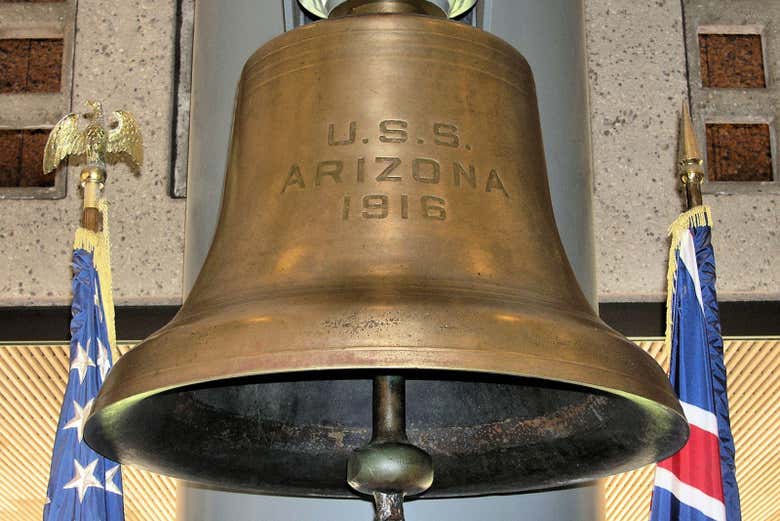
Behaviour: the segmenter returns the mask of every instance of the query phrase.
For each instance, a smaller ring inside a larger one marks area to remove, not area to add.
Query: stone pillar
[[[591,199],[590,138],[584,48],[584,26],[582,2],[567,0],[485,0],[485,28],[513,44],[530,61],[536,80],[552,198],[561,237],[582,289],[595,305],[595,278]],[[208,251],[218,216],[235,89],[244,60],[258,47],[284,29],[280,2],[198,0],[196,8],[185,258],[185,292],[191,287]],[[178,490],[177,520],[188,521],[369,521],[373,515],[372,505],[366,501],[278,497],[224,492],[181,483]],[[405,507],[409,521],[425,519],[456,521],[487,519],[494,521],[594,521],[601,518],[601,500],[597,486],[586,486],[551,492],[476,498],[412,501]]]

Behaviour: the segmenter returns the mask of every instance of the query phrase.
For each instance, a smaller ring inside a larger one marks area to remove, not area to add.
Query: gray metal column
[[[568,255],[584,291],[595,305],[596,292],[591,203],[590,141],[585,60],[583,7],[580,0],[485,0],[485,28],[516,46],[529,62],[535,74],[553,203],[558,226]],[[283,31],[282,2],[199,0],[196,5],[192,106],[185,255],[185,292],[191,288],[208,250],[216,224],[221,196],[234,95],[243,62],[258,46]],[[369,521],[373,516],[370,502],[277,497],[225,492],[181,483],[178,490],[177,517],[178,521]],[[410,502],[406,508],[408,520],[489,521],[593,521],[601,519],[601,497],[596,485],[543,493],[446,500],[421,500]]]
[[[197,0],[195,6],[189,155],[188,162],[188,183],[185,234],[184,293],[189,293],[209,249],[218,219],[224,181],[227,151],[231,130],[235,93],[244,63],[260,46],[284,31],[282,1],[236,0]]]
[[[529,62],[535,78],[551,193],[558,228],[567,254],[583,291],[596,307],[597,298],[592,203],[592,184],[587,72],[586,68],[584,7],[582,0],[485,0],[485,29],[515,46]]]

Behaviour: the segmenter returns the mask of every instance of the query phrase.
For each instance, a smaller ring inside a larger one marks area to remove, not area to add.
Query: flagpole
[[[705,518],[720,521],[741,521],[740,502],[734,460],[734,443],[730,425],[725,365],[715,284],[715,264],[711,238],[712,217],[708,208],[702,204],[703,159],[697,143],[688,107],[685,101],[682,107],[679,174],[685,191],[687,209],[669,227],[671,239],[667,277],[667,311],[665,340],[670,359],[670,379],[677,392],[691,428],[689,442],[681,451],[657,465],[652,500],[650,521],[686,521]]]
[[[682,132],[680,163],[680,175],[685,193],[687,209],[690,210],[703,204],[701,187],[704,178],[703,159],[697,141],[688,107],[687,101],[683,101]]]

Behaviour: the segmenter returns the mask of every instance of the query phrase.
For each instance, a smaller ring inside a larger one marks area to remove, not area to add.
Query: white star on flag
[[[77,430],[79,442],[83,441],[83,433],[85,422],[91,411],[93,405],[94,399],[88,401],[86,405],[82,408],[75,400],[73,401],[74,409],[74,416],[63,428],[63,430],[76,428]]]
[[[98,479],[94,476],[94,472],[99,460],[97,458],[85,467],[81,466],[78,460],[74,459],[74,476],[70,482],[66,483],[63,487],[65,489],[69,489],[73,488],[77,489],[80,503],[83,502],[84,497],[89,488],[93,487],[103,489],[103,486]]]
[[[105,474],[105,491],[116,494],[121,496],[122,492],[114,482],[114,478],[117,473],[120,469],[120,465],[116,465],[116,466],[109,470]]]
[[[89,356],[87,351],[89,348],[90,341],[88,338],[86,350],[83,348],[80,343],[77,343],[77,355],[74,359],[70,367],[71,372],[74,369],[78,371],[80,383],[82,384],[89,367],[95,367],[95,364]]]
[[[103,344],[99,337],[97,338],[98,348],[97,365],[99,368],[101,377],[101,381],[104,381],[106,376],[109,371],[111,367],[108,355],[108,350]]]

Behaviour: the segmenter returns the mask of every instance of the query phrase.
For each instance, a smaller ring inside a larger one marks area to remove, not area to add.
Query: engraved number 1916
[[[391,210],[391,200],[389,196],[384,194],[367,194],[362,197],[360,207],[354,212],[364,219],[385,219],[393,212],[399,212],[401,219],[409,219],[409,196],[405,194],[400,195],[400,209]],[[442,198],[428,195],[420,196],[419,206],[423,219],[446,220],[446,201]],[[352,212],[352,199],[350,195],[345,195],[343,199],[342,212],[342,220],[349,220]]]

